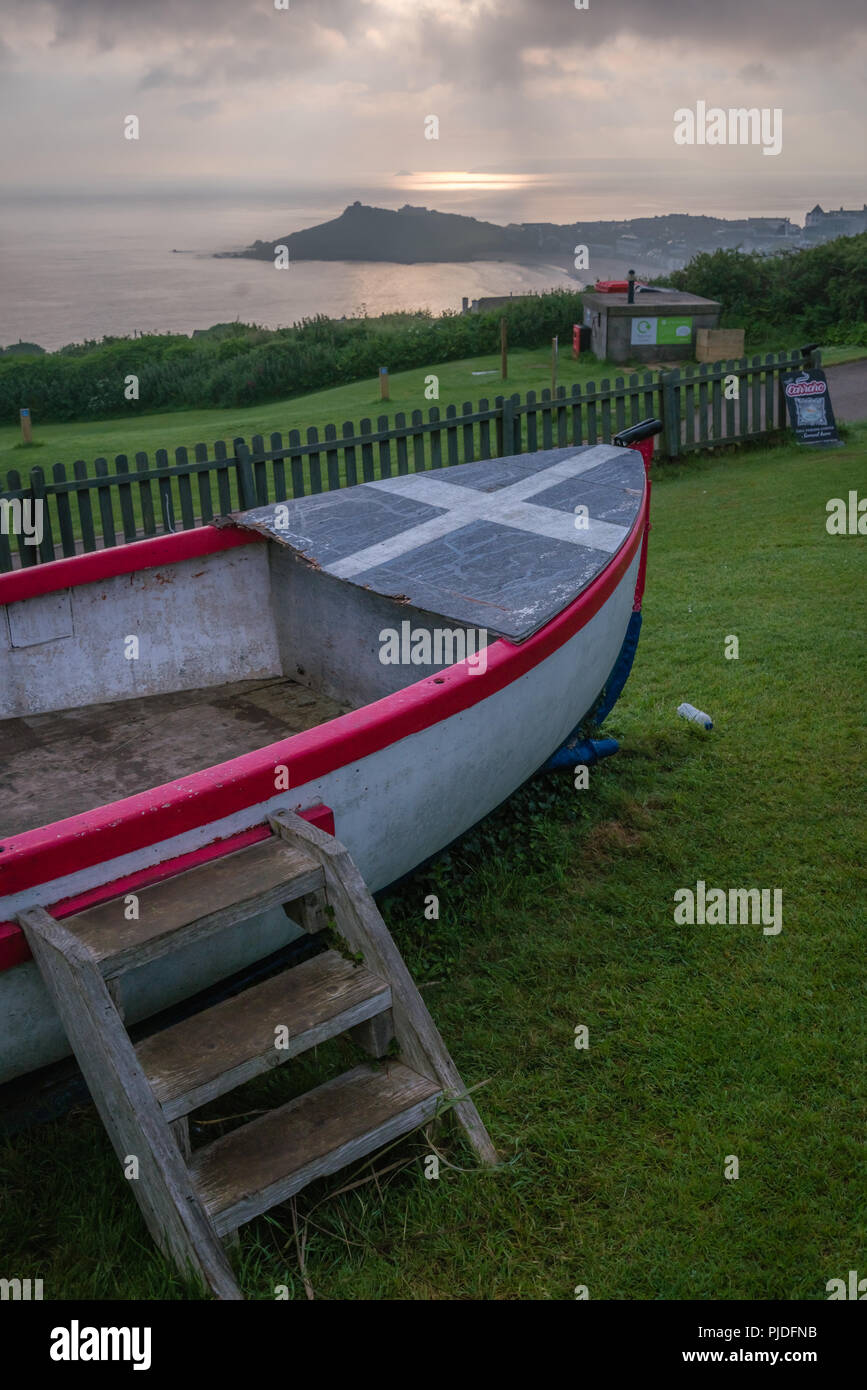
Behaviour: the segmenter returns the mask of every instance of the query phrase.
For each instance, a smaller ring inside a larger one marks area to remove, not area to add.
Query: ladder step
[[[362,1065],[227,1135],[195,1153],[189,1167],[199,1197],[219,1235],[225,1235],[293,1195],[314,1180],[330,1174],[432,1118],[442,1091],[438,1085],[396,1061],[379,1065]]]
[[[88,948],[105,978],[114,977],[200,938],[229,927],[258,912],[296,899],[322,887],[324,880],[322,867],[300,850],[272,837],[138,890],[138,919],[127,921],[124,895],[65,919],[62,926]]]
[[[127,895],[60,921],[40,906],[23,907],[17,915],[119,1160],[124,1166],[133,1153],[142,1160],[137,1182],[131,1184],[152,1236],[183,1272],[193,1271],[220,1299],[237,1300],[241,1294],[219,1239],[291,1197],[306,1185],[372,1153],[433,1119],[446,1098],[483,1163],[496,1164],[499,1156],[356,865],[341,844],[293,813],[278,810],[269,819],[272,837],[144,888],[137,895],[137,915],[127,921]],[[361,965],[329,950],[134,1046],[118,1008],[117,975],[299,897],[304,899],[301,925],[319,931],[310,903],[326,900],[337,931]],[[357,1067],[190,1154],[186,1115],[192,1110],[319,1042],[346,1031],[375,1058],[396,1041],[397,1057]]]
[[[142,1041],[136,1048],[137,1057],[167,1120],[173,1120],[320,1043],[391,1008],[391,989],[385,981],[334,951],[328,951]],[[288,1030],[278,1038],[276,1029]]]

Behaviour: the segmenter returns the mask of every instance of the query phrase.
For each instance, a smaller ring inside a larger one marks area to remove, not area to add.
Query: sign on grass
[[[791,425],[799,443],[817,446],[832,446],[843,443],[838,436],[825,373],[821,370],[812,368],[785,374],[781,377]]]

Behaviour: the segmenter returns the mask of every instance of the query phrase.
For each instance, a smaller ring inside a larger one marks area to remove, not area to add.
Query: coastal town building
[[[818,204],[806,215],[804,234],[806,239],[810,242],[833,239],[839,236],[859,234],[867,230],[867,203],[860,209],[839,209],[826,212]]]

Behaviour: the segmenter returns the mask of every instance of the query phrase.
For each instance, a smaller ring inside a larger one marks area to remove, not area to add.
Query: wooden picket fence
[[[780,375],[802,364],[801,353],[793,351],[653,374],[649,372],[551,390],[482,400],[475,410],[471,404],[413,411],[408,422],[404,413],[353,423],[308,428],[304,441],[299,430],[253,437],[215,444],[175,449],[172,463],[166,449],[156,450],[153,465],[146,453],[115,456],[113,471],[105,458],[74,462],[70,478],[63,463],[54,464],[50,478],[35,466],[24,481],[18,469],[8,471],[0,502],[41,504],[42,538],[37,545],[8,523],[12,512],[0,504],[0,572],[206,524],[218,515],[380,478],[524,452],[610,441],[616,432],[649,416],[659,416],[665,428],[657,450],[665,457],[760,438],[787,425]]]

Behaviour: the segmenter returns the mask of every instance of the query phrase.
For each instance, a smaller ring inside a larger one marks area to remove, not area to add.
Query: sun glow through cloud
[[[469,171],[434,171],[430,172],[416,172],[404,175],[396,175],[394,181],[397,187],[408,192],[464,191],[511,191],[544,185],[549,176],[524,174],[486,174]]]

